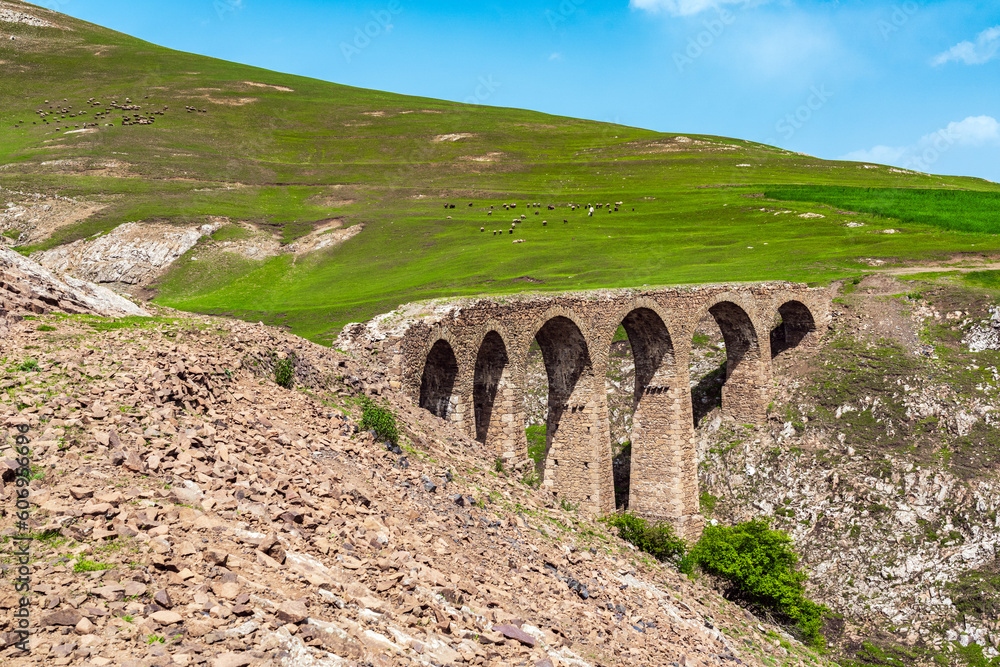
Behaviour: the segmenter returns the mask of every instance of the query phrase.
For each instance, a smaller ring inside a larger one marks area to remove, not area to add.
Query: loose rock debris
[[[146,321],[51,313],[13,322],[2,341],[0,420],[8,445],[18,426],[26,427],[31,446],[32,621],[29,656],[15,645],[13,566],[5,555],[0,592],[0,664],[103,665],[670,665],[761,664],[765,654],[797,663],[799,655],[773,643],[744,612],[668,567],[640,558],[598,523],[559,506],[552,497],[493,471],[493,458],[481,445],[400,397],[377,367],[262,325],[162,311]],[[401,425],[403,456],[360,429],[355,399],[360,393],[392,408]],[[15,537],[16,461],[0,463],[0,534]],[[294,361],[293,390],[274,384],[274,365],[282,358]]]

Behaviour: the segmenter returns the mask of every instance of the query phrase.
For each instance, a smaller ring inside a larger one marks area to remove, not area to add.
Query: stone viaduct
[[[630,494],[630,510],[653,520],[669,520],[683,536],[696,536],[701,530],[692,405],[688,367],[694,330],[705,315],[711,315],[721,329],[727,353],[727,375],[722,394],[722,410],[743,423],[763,423],[770,398],[772,349],[813,344],[830,321],[829,291],[786,282],[768,282],[516,295],[413,303],[364,324],[347,325],[338,344],[351,347],[361,341],[379,348],[391,376],[418,405],[460,426],[499,456],[526,458],[524,387],[529,346],[537,339],[545,365],[549,386],[543,485],[556,495],[599,515],[615,511],[605,380],[610,347],[620,324],[625,328],[633,352],[635,375]]]

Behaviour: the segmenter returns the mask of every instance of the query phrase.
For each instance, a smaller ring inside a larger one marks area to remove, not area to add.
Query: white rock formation
[[[208,224],[197,227],[179,227],[165,224],[130,222],[119,226],[109,233],[93,239],[84,239],[33,254],[32,258],[51,270],[61,273],[68,273],[93,282],[127,285],[147,285],[172,263],[196,244],[202,236],[212,234],[220,225]]]
[[[58,277],[46,268],[8,248],[0,246],[0,311],[15,313],[20,312],[41,313],[55,311],[71,313],[89,313],[108,317],[129,316],[149,316],[148,312],[123,297],[104,287],[68,276]]]

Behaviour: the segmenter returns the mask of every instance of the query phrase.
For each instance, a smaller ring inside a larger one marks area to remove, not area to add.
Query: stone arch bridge
[[[772,385],[771,358],[781,348],[813,344],[830,321],[829,291],[786,282],[768,282],[516,295],[413,303],[364,324],[347,325],[337,344],[342,346],[375,345],[388,366],[390,376],[422,407],[457,424],[499,455],[526,457],[524,389],[528,349],[536,339],[544,361],[549,385],[543,485],[555,494],[597,515],[614,511],[614,492],[605,381],[611,344],[620,325],[624,327],[633,352],[635,375],[630,494],[630,510],[653,520],[670,520],[682,536],[695,536],[701,531],[689,370],[693,332],[702,318],[711,314],[722,332],[727,354],[727,375],[722,394],[722,410],[743,423],[763,423]]]

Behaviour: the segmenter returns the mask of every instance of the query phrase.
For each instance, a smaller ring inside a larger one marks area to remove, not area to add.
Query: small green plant
[[[708,335],[701,333],[695,333],[692,337],[692,342],[694,347],[707,347],[711,343],[711,339]]]
[[[363,394],[360,398],[362,413],[361,429],[373,431],[377,440],[389,442],[394,445],[398,445],[399,435],[395,417],[389,409],[380,406]]]
[[[684,560],[687,546],[681,538],[677,537],[671,525],[665,522],[649,523],[646,519],[626,511],[622,513],[609,515],[602,520],[606,523],[618,529],[618,536],[660,561],[673,563],[679,566]]]
[[[74,565],[74,572],[80,573],[106,570],[115,567],[111,564],[98,562],[86,559],[82,559]]]
[[[497,456],[494,461],[494,469],[497,473],[502,475],[506,475],[506,471],[504,465],[502,457]]]
[[[19,370],[25,372],[39,371],[39,366],[37,360],[30,358],[22,362],[17,368]]]
[[[56,327],[47,324],[43,324],[37,327],[37,331],[47,332],[50,331],[55,331]]]
[[[294,379],[294,355],[290,355],[283,359],[277,359],[275,363],[275,382],[280,386],[289,389],[292,387]]]
[[[542,479],[537,470],[532,467],[521,479],[522,483],[533,488],[537,488],[541,485]]]
[[[131,615],[126,615],[122,617],[124,621],[128,623],[132,623],[133,622],[135,617]]]
[[[565,498],[560,499],[560,505],[563,510],[569,512],[575,511],[579,508],[579,504],[575,504],[571,502]]]
[[[165,644],[167,639],[163,636],[152,634],[147,637],[147,644],[151,645],[156,643]]]
[[[546,424],[534,425],[526,427],[525,432],[528,456],[535,462],[536,469],[541,469],[546,453]]]
[[[707,491],[705,491],[700,494],[700,506],[703,513],[707,516],[711,516],[713,513],[720,499]]]

